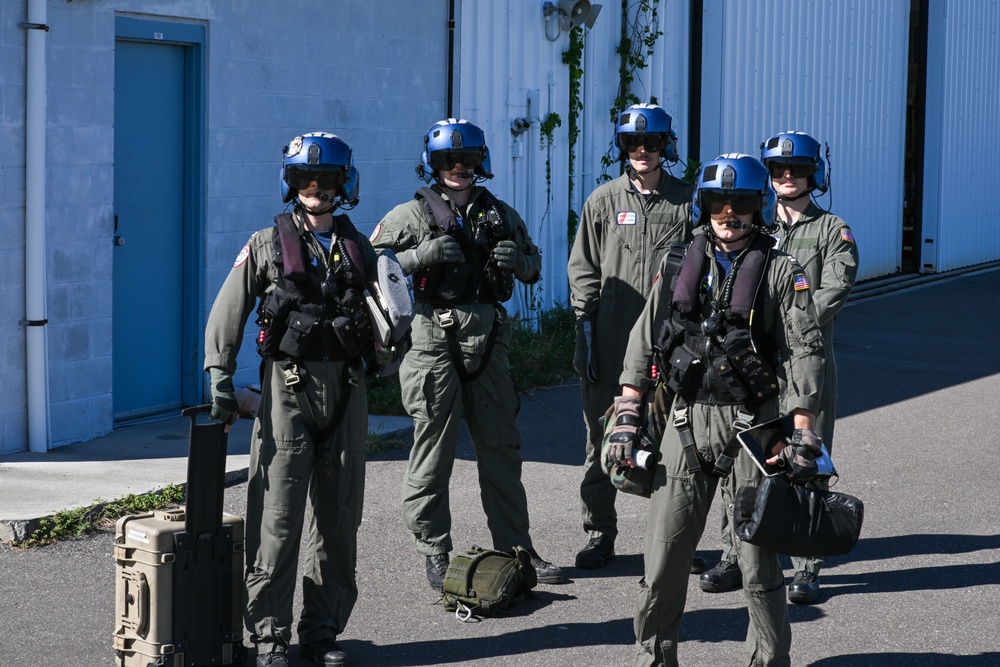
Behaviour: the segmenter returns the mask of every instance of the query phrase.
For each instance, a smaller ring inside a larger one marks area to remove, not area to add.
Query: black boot
[[[536,577],[538,582],[548,584],[561,583],[563,578],[561,569],[553,564],[541,558],[533,548],[528,551],[531,558],[531,563],[536,572]]]
[[[608,561],[615,557],[614,544],[614,538],[604,535],[591,537],[587,544],[577,555],[575,561],[576,568],[589,569],[599,569]]]
[[[703,573],[706,570],[707,564],[704,558],[697,555],[693,557],[692,562],[690,568],[690,574],[695,575]]]
[[[309,660],[320,667],[341,667],[347,664],[347,654],[341,650],[337,642],[333,639],[323,639],[311,644],[304,644],[300,645],[299,650],[300,656],[304,659]]]
[[[724,593],[742,588],[742,573],[737,565],[726,560],[722,560],[713,568],[700,575],[700,585],[703,591],[713,593]]]
[[[788,589],[788,599],[791,603],[808,605],[815,603],[819,595],[819,589],[818,576],[805,571],[799,571],[794,574],[793,580]]]
[[[272,653],[258,654],[256,658],[256,667],[288,667],[288,663],[286,655],[284,651],[277,651]]]
[[[439,592],[442,590],[445,577],[448,567],[450,563],[450,559],[447,553],[430,555],[426,557],[425,564],[426,573],[428,581],[432,589]]]

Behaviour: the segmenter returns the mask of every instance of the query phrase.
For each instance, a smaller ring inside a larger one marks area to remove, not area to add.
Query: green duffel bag
[[[537,585],[536,573],[530,559],[530,554],[524,549],[515,546],[513,553],[486,549],[474,545],[471,549],[453,556],[445,575],[442,591],[444,608],[448,611],[454,611],[459,620],[468,621],[475,615],[493,615],[504,612],[509,606],[524,598],[527,593]]]

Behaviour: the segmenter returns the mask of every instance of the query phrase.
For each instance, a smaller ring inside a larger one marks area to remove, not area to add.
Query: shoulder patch
[[[635,225],[637,219],[636,212],[632,211],[619,211],[617,214],[617,225]]]
[[[249,256],[250,251],[249,242],[242,249],[238,255],[234,263],[233,267],[235,268],[246,262]]]
[[[840,233],[842,240],[849,243],[856,244],[855,239],[850,228],[845,226],[841,228]]]
[[[382,223],[380,221],[376,226],[369,238],[370,242],[374,243],[378,237],[381,231],[382,227]]]
[[[793,274],[793,279],[794,289],[797,291],[810,289],[810,284],[808,278],[804,272],[797,272]]]

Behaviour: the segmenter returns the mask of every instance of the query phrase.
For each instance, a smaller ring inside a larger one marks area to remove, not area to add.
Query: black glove
[[[436,264],[463,261],[464,257],[460,244],[453,237],[446,235],[442,235],[425,241],[417,246],[414,251],[421,269]]]
[[[628,460],[632,460],[633,445],[638,439],[639,413],[642,398],[637,396],[617,396],[614,400],[616,418],[615,427],[610,437],[607,457],[609,461],[609,468],[613,465],[619,465]]]
[[[499,268],[511,271],[518,277],[525,276],[527,272],[527,260],[524,254],[513,240],[501,240],[497,244],[491,253]]]
[[[235,390],[232,377],[223,369],[216,367],[210,369],[210,388],[212,400],[211,418],[229,425],[234,424],[239,416],[239,404],[235,395]]]
[[[813,479],[817,472],[816,458],[820,456],[822,441],[814,431],[807,429],[795,429],[788,443],[778,455],[780,460],[788,469],[788,476],[795,483],[803,484]]]
[[[592,384],[597,384],[598,378],[593,357],[593,344],[592,325],[590,321],[585,321],[578,324],[575,352],[573,363],[574,368],[580,376],[582,381]]]

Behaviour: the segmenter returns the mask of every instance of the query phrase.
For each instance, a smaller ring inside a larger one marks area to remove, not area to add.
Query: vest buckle
[[[453,311],[448,308],[439,308],[434,311],[437,317],[438,323],[443,329],[450,329],[454,327],[456,323]]]
[[[280,366],[279,367],[283,375],[285,386],[288,388],[294,388],[303,381],[298,367],[296,364],[292,364],[287,368]]]

